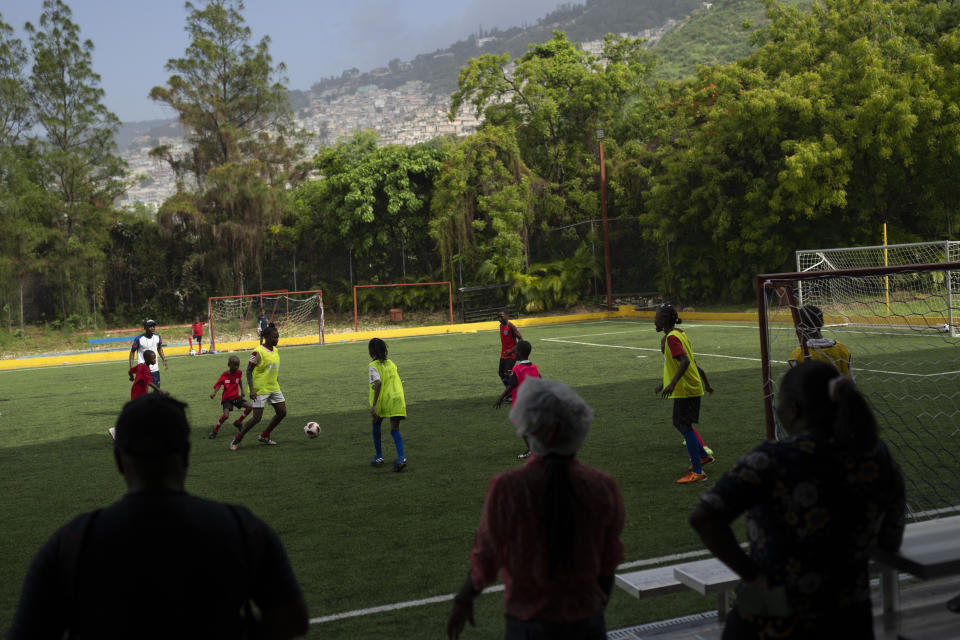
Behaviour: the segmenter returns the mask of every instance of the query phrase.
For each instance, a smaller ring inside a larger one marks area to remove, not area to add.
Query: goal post
[[[960,241],[945,240],[940,241],[822,249],[811,249],[795,251],[797,272],[831,271],[886,266],[900,266],[920,264],[939,264],[960,261]],[[801,305],[811,297],[810,304],[820,304],[823,298],[835,296],[842,299],[850,293],[842,291],[834,291],[832,287],[814,291],[800,283],[797,293]],[[954,293],[960,293],[960,273],[945,272],[945,285],[948,299],[952,299]],[[889,279],[885,279],[883,302],[888,311],[892,300]],[[955,336],[960,335],[960,328],[956,328],[952,313],[946,322]],[[952,311],[954,305],[948,304],[947,311]],[[960,317],[955,319],[960,322]]]
[[[226,349],[225,345],[258,339],[258,319],[261,311],[277,326],[284,344],[323,344],[325,340],[324,331],[324,311],[322,290],[291,291],[283,290],[275,290],[234,296],[213,296],[208,298],[208,315],[211,350]]]
[[[960,433],[960,340],[956,336],[951,318],[960,318],[951,287],[952,274],[960,271],[960,261],[938,263],[765,274],[756,276],[764,412],[767,438],[782,437],[776,414],[778,385],[784,373],[797,361],[816,356],[811,352],[835,341],[845,346],[851,354],[851,374],[876,416],[881,435],[903,469],[907,484],[907,500],[911,518],[927,518],[960,511],[960,451],[955,442]],[[822,313],[823,325],[817,343],[808,337],[811,314],[801,309],[815,305]]]
[[[446,288],[446,304],[448,311],[449,324],[453,325],[453,305],[452,282],[448,281],[440,282],[425,282],[376,284],[358,285],[353,286],[354,320],[354,331],[359,331],[359,318],[358,291],[365,289],[382,289],[395,288],[426,287],[430,286]]]

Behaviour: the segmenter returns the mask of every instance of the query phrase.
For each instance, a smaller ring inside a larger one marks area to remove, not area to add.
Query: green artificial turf
[[[405,387],[409,418],[401,424],[409,466],[400,475],[389,471],[395,448],[385,429],[383,443],[388,465],[376,470],[368,465],[373,454],[367,399],[367,350],[366,343],[284,348],[282,335],[280,385],[287,399],[288,415],[273,434],[280,446],[259,446],[252,432],[237,452],[229,451],[230,423],[215,441],[206,438],[219,413],[219,401],[208,399],[214,382],[226,367],[227,354],[169,358],[169,370],[161,370],[163,388],[187,403],[193,430],[187,489],[196,495],[245,505],[273,526],[283,540],[314,618],[454,593],[464,579],[472,539],[490,476],[517,466],[522,443],[514,434],[506,409],[494,410],[491,405],[503,388],[496,376],[500,340],[493,330],[478,333],[388,340],[389,356],[397,365]],[[704,484],[681,486],[674,481],[687,472],[688,458],[671,420],[671,402],[653,393],[662,373],[659,339],[651,321],[610,321],[522,327],[542,374],[573,386],[595,410],[594,424],[579,459],[610,472],[621,488],[628,515],[623,533],[628,562],[703,548],[686,521],[700,494],[744,453],[764,438],[758,330],[749,324],[690,323],[685,326],[700,364],[717,392],[703,400],[700,432],[717,457]],[[0,372],[0,468],[3,474],[0,529],[6,553],[0,567],[0,631],[9,627],[30,558],[51,533],[76,513],[112,503],[125,489],[112,459],[112,442],[106,432],[130,394],[126,362]],[[439,603],[312,624],[310,636],[336,638],[441,637],[450,603]],[[609,629],[715,608],[715,600],[690,593],[638,602],[616,588],[607,613]],[[502,593],[485,594],[477,600],[478,628],[468,630],[468,638],[502,638]],[[318,439],[306,439],[301,427],[312,419],[323,427]]]

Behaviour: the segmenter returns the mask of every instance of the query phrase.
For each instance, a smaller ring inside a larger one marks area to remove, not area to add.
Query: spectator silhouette
[[[574,456],[586,438],[593,411],[572,389],[558,382],[530,376],[520,387],[511,414],[519,435],[525,435],[533,454],[522,468],[495,476],[490,483],[471,555],[469,575],[456,596],[447,624],[447,636],[458,639],[467,621],[473,624],[473,600],[485,587],[493,582],[502,568],[505,587],[506,639],[605,639],[604,609],[612,587],[614,572],[624,553],[620,536],[624,523],[624,509],[619,489],[608,473],[579,463]]]
[[[104,509],[81,515],[53,534],[35,557],[29,568],[9,639],[82,638],[242,638],[246,637],[285,638],[306,634],[308,621],[306,605],[281,543],[271,528],[244,508],[193,497],[184,490],[189,448],[185,404],[158,394],[148,394],[126,403],[117,421],[114,457],[129,490],[123,498]]]
[[[867,551],[874,544],[891,551],[900,547],[905,521],[904,483],[899,468],[877,434],[877,426],[871,410],[850,379],[828,363],[808,360],[789,370],[782,380],[777,411],[788,438],[777,442],[765,442],[746,455],[705,494],[691,516],[691,523],[710,550],[741,577],[736,605],[730,613],[722,638],[873,638]],[[744,511],[750,548],[748,555],[738,545],[730,525]]]

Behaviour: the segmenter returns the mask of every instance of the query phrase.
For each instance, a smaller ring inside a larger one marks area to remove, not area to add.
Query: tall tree
[[[270,39],[266,35],[255,45],[250,45],[251,31],[243,18],[244,4],[242,0],[206,0],[199,8],[186,1],[187,19],[186,30],[191,39],[183,57],[170,59],[165,67],[171,74],[165,87],[155,86],[149,94],[153,100],[171,106],[188,132],[189,150],[178,156],[168,147],[154,148],[153,153],[169,162],[180,178],[191,173],[198,185],[203,185],[211,169],[228,163],[255,160],[259,161],[258,171],[269,183],[276,184],[303,177],[298,134],[293,127],[282,63],[274,65],[269,50]]]
[[[124,162],[114,154],[114,135],[120,121],[101,103],[105,93],[100,86],[100,77],[92,68],[93,43],[89,40],[81,41],[78,26],[71,21],[71,9],[60,0],[44,0],[42,13],[37,26],[27,22],[25,29],[30,38],[33,63],[29,86],[29,95],[36,123],[43,135],[35,141],[40,150],[40,160],[50,179],[44,181],[61,204],[53,221],[61,236],[58,254],[60,308],[63,315],[77,314],[95,320],[102,295],[103,255],[112,203],[123,189]]]
[[[0,145],[5,146],[16,144],[20,139],[21,134],[30,127],[30,106],[26,80],[24,73],[27,61],[27,51],[22,42],[14,36],[13,28],[2,20],[2,15],[0,15]]]

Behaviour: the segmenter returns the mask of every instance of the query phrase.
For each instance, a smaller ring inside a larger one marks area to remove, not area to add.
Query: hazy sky
[[[246,0],[244,17],[253,34],[253,44],[265,35],[271,37],[270,51],[275,61],[287,64],[288,88],[305,90],[321,78],[339,74],[346,68],[356,67],[363,71],[385,65],[391,58],[407,59],[442,48],[482,28],[507,28],[533,22],[555,8],[561,0]],[[170,112],[146,97],[153,86],[165,84],[169,74],[163,68],[168,59],[182,56],[188,43],[184,29],[187,13],[181,0],[66,0],[82,38],[94,41],[93,68],[102,78],[101,87],[106,91],[105,104],[124,122],[174,117]],[[0,4],[2,19],[16,29],[17,35],[29,47],[23,25],[27,20],[37,25],[42,9],[42,0],[3,0]]]

